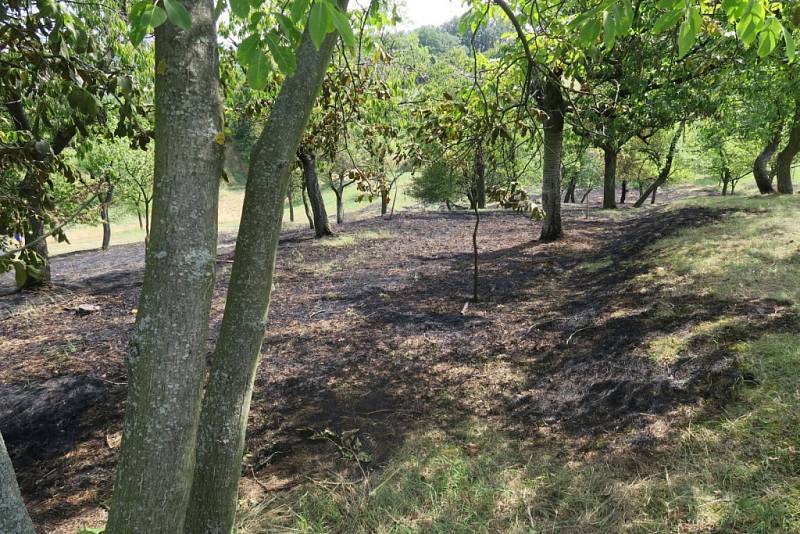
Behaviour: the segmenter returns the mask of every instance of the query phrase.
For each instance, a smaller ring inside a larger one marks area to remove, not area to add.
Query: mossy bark
[[[255,373],[266,328],[274,268],[283,210],[283,201],[288,189],[290,164],[293,160],[319,90],[336,41],[336,34],[329,34],[317,51],[306,31],[296,53],[297,71],[284,81],[261,136],[253,149],[225,310],[203,402],[198,439],[196,468],[185,532],[191,534],[229,534],[234,526],[245,434]]]
[[[107,534],[182,533],[194,470],[196,434],[206,368],[208,326],[216,257],[218,198],[223,152],[215,137],[223,129],[218,80],[217,44],[213,0],[183,0],[193,19],[189,32],[166,22],[155,31],[155,156],[153,222],[147,253],[144,281],[127,359],[129,381],[124,432],[112,504],[106,530]]]

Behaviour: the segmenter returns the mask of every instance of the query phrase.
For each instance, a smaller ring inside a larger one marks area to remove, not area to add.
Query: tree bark
[[[304,206],[304,210],[309,224],[309,229],[314,229],[314,221],[310,206],[308,200],[307,190],[306,185],[305,178],[304,176],[301,191],[302,198]]]
[[[617,150],[610,146],[603,146],[604,158],[604,182],[603,209],[616,209],[616,183],[615,185],[617,161],[618,154]]]
[[[107,184],[107,191],[101,203],[101,216],[103,228],[103,234],[101,248],[103,250],[108,250],[110,244],[111,234],[111,230],[109,214],[109,207],[113,199],[114,184],[109,181]]]
[[[753,167],[753,173],[758,189],[761,194],[770,194],[775,192],[772,183],[772,179],[768,166],[769,162],[773,157],[779,146],[782,132],[782,124],[780,124],[773,136],[764,147],[755,159]]]
[[[303,170],[309,200],[313,216],[313,222],[315,233],[315,237],[319,238],[333,235],[329,223],[326,209],[320,188],[316,170],[316,159],[315,155],[301,150],[298,154]]]
[[[540,235],[541,241],[554,241],[563,235],[560,204],[563,135],[564,119],[564,102],[560,87],[555,80],[548,80],[544,83],[542,102],[546,115],[543,124],[544,135],[543,154],[542,207],[545,213]]]
[[[214,281],[217,235],[218,193],[222,170],[223,149],[214,139],[223,128],[221,99],[219,94],[217,42],[213,0],[182,0],[192,19],[191,29],[186,32],[167,22],[155,30],[155,64],[159,66],[155,79],[155,155],[152,238],[147,248],[144,281],[127,359],[129,381],[124,431],[111,509],[106,534],[177,533],[183,532],[195,463],[195,443],[206,367],[209,314]]]
[[[478,208],[483,209],[486,207],[486,183],[485,174],[484,149],[482,140],[479,140],[476,148],[475,161],[476,183],[476,203]]]
[[[270,300],[276,253],[282,220],[283,202],[289,183],[289,166],[296,152],[319,90],[337,38],[335,33],[329,33],[318,51],[306,31],[296,52],[296,72],[284,80],[263,131],[252,152],[241,222],[238,234],[226,305],[216,349],[213,357],[202,410],[197,449],[197,462],[186,534],[229,534],[233,528],[238,499],[238,492],[245,433],[254,379],[264,335]]]
[[[777,178],[777,185],[778,193],[783,194],[793,194],[793,188],[791,170],[793,161],[800,149],[800,98],[796,103],[794,116],[792,122],[788,141],[783,150],[778,154],[776,162]]]
[[[293,203],[291,185],[288,189],[287,195],[289,211],[289,218],[290,222],[294,222],[294,214]]]
[[[627,192],[627,180],[623,180],[621,184],[620,204],[624,204],[626,200]]]
[[[9,456],[1,432],[0,435],[0,532],[18,534],[36,534],[30,518],[20,493],[11,461]]]
[[[388,190],[382,189],[380,197],[381,197],[381,215],[384,216],[388,213],[388,208],[390,200],[390,195]]]
[[[342,200],[343,191],[334,187],[332,188],[336,198],[336,221],[338,226],[343,223],[344,214],[343,207],[343,198]]]
[[[580,203],[582,204],[587,200],[588,196],[591,192],[594,189],[592,188],[588,188],[585,192],[581,199]]]
[[[576,179],[574,176],[570,181],[565,193],[563,201],[565,203],[575,203],[575,197]]]
[[[27,248],[37,254],[43,261],[41,272],[42,276],[37,278],[28,275],[21,289],[35,289],[47,286],[51,283],[51,272],[47,240],[43,237],[46,233],[45,225],[39,216],[42,212],[42,198],[44,194],[34,176],[29,173],[22,182],[21,189],[21,195],[28,200],[30,207],[30,214],[27,218],[27,230],[25,234],[25,243],[32,243]]]

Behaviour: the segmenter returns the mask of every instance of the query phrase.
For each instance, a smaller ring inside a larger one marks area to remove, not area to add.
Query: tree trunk
[[[30,207],[30,215],[27,219],[27,229],[25,233],[25,244],[32,243],[27,248],[37,254],[43,261],[41,272],[43,276],[36,278],[28,275],[21,289],[35,289],[50,285],[51,279],[51,272],[47,242],[44,237],[46,232],[45,225],[41,219],[43,191],[33,175],[29,174],[24,179],[21,186],[21,195],[28,200]]]
[[[294,222],[294,211],[293,207],[292,190],[291,185],[288,189],[287,195],[289,211],[289,218],[290,222]]]
[[[565,193],[563,201],[565,203],[575,203],[575,197],[576,179],[574,176],[570,181]]]
[[[337,226],[343,223],[344,214],[343,207],[343,200],[342,198],[343,194],[343,190],[338,190],[340,189],[333,188],[334,193],[336,198],[336,214]]]
[[[621,184],[621,189],[620,204],[624,204],[626,200],[627,192],[627,180],[623,180]]]
[[[475,222],[472,239],[473,243],[473,302],[477,303],[479,299],[479,260],[478,237],[478,232],[480,221],[480,213],[476,204],[474,210],[475,218]]]
[[[727,196],[729,179],[729,176],[726,170],[724,170],[722,175],[721,180],[723,184],[722,193],[721,191],[722,196]]]
[[[155,155],[152,238],[147,248],[144,281],[127,359],[129,385],[123,437],[111,509],[106,534],[183,533],[194,469],[196,438],[206,367],[209,314],[214,282],[217,235],[218,193],[222,170],[223,149],[214,138],[223,129],[218,77],[217,41],[213,0],[182,0],[192,19],[191,29],[186,32],[167,22],[155,29],[155,61],[159,71],[155,78]]]
[[[594,188],[591,188],[587,189],[581,199],[580,203],[582,204],[587,200],[588,196],[591,192],[593,189]]]
[[[0,533],[19,534],[36,534],[20,493],[11,461],[9,456],[1,432],[0,434]]]
[[[388,213],[388,207],[390,200],[389,190],[381,190],[381,215],[384,216]]]
[[[768,167],[769,162],[773,157],[779,146],[781,138],[782,128],[782,123],[773,135],[773,136],[764,147],[755,159],[753,167],[753,173],[758,189],[761,194],[768,194],[776,192],[772,185],[772,179],[770,171]]]
[[[290,178],[289,164],[294,157],[320,87],[337,37],[335,33],[329,33],[317,51],[306,31],[296,53],[297,70],[284,81],[270,113],[265,127],[252,152],[241,222],[237,239],[225,310],[207,384],[198,436],[197,462],[186,534],[230,534],[234,525],[245,433],[254,380],[268,315],[276,253],[282,220],[283,202]]]
[[[790,131],[789,138],[783,150],[778,154],[776,163],[777,177],[777,185],[778,193],[783,194],[793,194],[793,188],[791,170],[793,161],[800,149],[800,99],[796,104],[795,111]]]
[[[486,184],[485,173],[484,150],[482,140],[479,140],[476,150],[475,161],[476,183],[476,203],[478,208],[483,209],[486,207]]]
[[[307,190],[306,186],[305,177],[303,179],[303,184],[301,190],[301,194],[304,206],[304,210],[309,224],[309,228],[314,230],[314,221],[310,206],[308,200]]]
[[[315,155],[301,151],[297,153],[302,165],[305,178],[305,182],[312,211],[315,236],[318,238],[334,235],[328,221],[327,212],[319,185],[316,169],[316,159]]]
[[[612,146],[603,146],[604,158],[604,186],[603,209],[614,209],[617,207],[616,202],[616,187],[615,183],[618,152]]]
[[[562,236],[562,229],[560,197],[561,160],[563,137],[563,105],[560,89],[556,84],[551,82],[546,84],[544,101],[547,115],[543,124],[544,137],[543,150],[543,156],[542,207],[545,213],[540,235],[541,241],[553,241]]]
[[[108,188],[104,197],[101,203],[101,216],[103,227],[103,234],[101,248],[103,250],[108,250],[110,244],[111,230],[109,214],[109,207],[113,199],[113,195],[114,185],[110,182],[108,182]]]
[[[150,220],[150,201],[146,201],[145,204],[145,246],[147,246],[149,242],[150,234],[150,229],[151,225]]]
[[[679,127],[674,134],[669,147],[667,155],[657,178],[637,200],[634,204],[634,207],[640,207],[646,200],[652,194],[651,204],[655,204],[656,193],[657,189],[667,180],[670,174],[672,164],[679,139],[683,132],[684,124],[682,121]]]
[[[137,208],[137,214],[138,222],[140,230],[143,229],[143,220],[141,210]]]

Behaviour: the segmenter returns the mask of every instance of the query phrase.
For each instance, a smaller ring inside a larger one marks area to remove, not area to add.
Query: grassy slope
[[[705,415],[693,410],[652,454],[606,455],[598,443],[594,452],[575,454],[576,440],[554,434],[533,445],[494,431],[478,420],[467,423],[453,436],[433,430],[415,435],[385,468],[371,475],[364,484],[315,485],[250,509],[242,518],[244,531],[357,532],[714,532],[763,533],[800,532],[800,388],[800,334],[765,333],[734,348],[744,367],[751,370],[761,383],[757,388],[742,388],[722,414]],[[744,207],[750,211],[731,213],[716,224],[688,229],[652,244],[651,253],[660,266],[641,276],[643,285],[655,277],[671,281],[674,292],[706,292],[711,297],[773,298],[800,304],[800,238],[800,197],[746,198],[699,198],[668,208],[677,209],[688,204],[717,208]],[[684,336],[649,344],[656,357],[668,357],[693,335],[721,335],[733,326],[730,318],[720,317],[719,321],[700,324]]]
[[[57,243],[53,240],[49,240],[48,244],[51,254],[59,254],[81,250],[98,249],[102,239],[102,227],[99,222],[95,225],[77,225],[68,228],[66,232],[71,243]],[[220,190],[219,229],[221,233],[234,233],[238,228],[245,187],[236,185],[232,186],[223,185]],[[122,214],[115,215],[112,206],[112,245],[140,242],[144,241],[144,231],[139,229],[136,215]],[[366,201],[357,202],[358,191],[353,185],[345,190],[344,200],[345,208],[345,220],[379,213],[379,203],[370,204]],[[409,184],[410,174],[405,174],[399,181],[400,194],[397,199],[395,210],[400,211],[416,201],[404,193]],[[323,186],[323,196],[330,221],[335,222],[336,212],[336,202],[334,193],[329,187]],[[294,198],[295,226],[306,225],[305,216],[301,197]],[[289,219],[288,201],[284,213],[284,227],[292,227]]]

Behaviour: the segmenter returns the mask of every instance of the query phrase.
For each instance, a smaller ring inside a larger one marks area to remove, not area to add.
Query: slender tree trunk
[[[316,159],[315,155],[301,151],[297,153],[303,169],[308,196],[312,211],[315,236],[318,238],[334,235],[329,224],[326,209],[320,188],[316,170]]]
[[[202,410],[197,451],[197,462],[186,534],[229,534],[234,526],[245,434],[254,379],[266,326],[276,254],[282,218],[283,202],[289,183],[289,165],[296,153],[301,137],[320,87],[337,37],[335,33],[329,33],[317,51],[306,31],[296,53],[297,71],[285,80],[271,110],[265,127],[252,152],[241,223],[238,234],[226,305],[218,340],[213,357]]]
[[[722,177],[721,180],[723,184],[722,190],[721,194],[723,195],[721,196],[727,196],[729,180],[729,175],[728,177],[727,171],[723,171]]]
[[[27,219],[27,230],[25,234],[25,243],[34,243],[27,248],[39,256],[43,262],[40,279],[28,275],[21,289],[35,289],[47,286],[51,283],[51,274],[50,261],[47,240],[42,238],[46,232],[45,224],[40,217],[43,210],[42,201],[43,193],[33,174],[28,174],[21,185],[21,195],[29,201],[31,215]]]
[[[294,212],[293,205],[292,192],[292,188],[288,187],[287,197],[288,201],[289,213],[289,218],[290,222],[294,222]]]
[[[143,224],[143,220],[141,210],[140,211],[137,207],[137,214],[138,222],[140,230],[144,228]]]
[[[624,204],[626,200],[627,194],[627,180],[623,180],[621,184],[620,204]]]
[[[160,66],[155,79],[155,158],[152,239],[147,248],[144,281],[126,363],[128,368],[128,393],[124,431],[107,534],[182,533],[184,526],[195,464],[195,445],[206,367],[209,314],[214,281],[217,237],[218,192],[222,171],[223,148],[215,142],[215,136],[223,130],[221,101],[218,86],[218,59],[213,0],[181,0],[193,19],[190,31],[183,31],[168,22],[155,29],[155,64]]]
[[[555,80],[548,79],[544,84],[542,102],[546,115],[543,124],[543,131],[542,194],[542,207],[545,213],[540,235],[540,241],[552,241],[562,237],[562,232],[560,186],[562,163],[562,155],[564,116],[564,102],[560,87]]]
[[[103,227],[103,234],[101,248],[103,250],[108,250],[110,244],[111,234],[111,230],[109,214],[109,207],[113,199],[113,195],[114,185],[110,182],[108,182],[108,188],[101,204],[101,216]]]
[[[301,194],[303,201],[304,207],[304,211],[308,221],[310,229],[314,229],[314,221],[310,206],[308,200],[307,189],[305,180],[305,176],[303,179],[303,185],[301,189]]]
[[[655,204],[656,191],[660,186],[666,182],[670,174],[673,161],[679,139],[683,132],[684,122],[682,122],[674,134],[672,139],[664,162],[657,178],[637,200],[634,204],[634,207],[639,207],[645,202],[648,197],[652,195],[651,204]]]
[[[575,197],[576,179],[574,176],[570,181],[565,193],[563,201],[565,203],[575,203]]]
[[[20,493],[11,461],[9,456],[1,432],[0,434],[0,532],[12,534],[36,534]]]
[[[586,201],[587,201],[588,196],[591,192],[594,189],[592,188],[588,188],[585,192],[581,199],[580,203],[582,204]]]
[[[777,185],[778,193],[783,194],[793,194],[793,188],[791,170],[793,161],[800,149],[800,98],[796,104],[795,111],[790,131],[789,138],[783,150],[778,154],[776,163],[777,177]]]
[[[383,189],[381,191],[381,215],[384,216],[388,213],[388,209],[390,198],[389,190]]]
[[[753,173],[758,189],[761,194],[768,194],[776,192],[772,185],[772,179],[768,165],[778,148],[780,143],[782,130],[782,122],[775,132],[773,136],[764,147],[755,159],[753,167]]]
[[[343,194],[343,190],[337,189],[338,188],[333,188],[334,193],[336,198],[336,213],[337,225],[342,224],[344,219],[343,200],[342,198]]]
[[[485,171],[484,152],[483,141],[479,140],[476,148],[475,161],[476,183],[476,203],[478,208],[483,209],[486,207],[486,184]]]
[[[480,221],[480,213],[477,204],[473,209],[475,216],[475,223],[472,237],[473,247],[473,302],[477,303],[479,299],[479,260],[478,237],[478,232]]]
[[[617,207],[616,202],[616,186],[615,182],[618,153],[613,147],[603,146],[604,158],[604,186],[603,209],[614,209]]]

